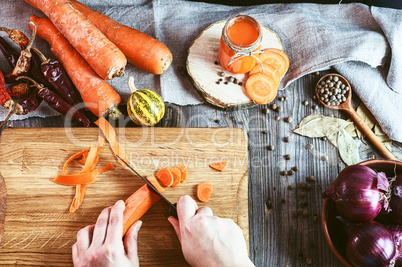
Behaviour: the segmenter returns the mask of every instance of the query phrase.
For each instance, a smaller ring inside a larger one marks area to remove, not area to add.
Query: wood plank
[[[105,165],[109,161],[115,163],[115,170],[100,175],[95,183],[88,186],[83,206],[76,213],[70,214],[68,210],[75,189],[53,183],[49,180],[60,173],[64,162],[69,156],[96,142],[98,128],[43,128],[21,129],[16,128],[3,131],[1,138],[1,155],[0,168],[6,184],[8,197],[4,236],[0,246],[0,265],[12,265],[16,263],[31,265],[71,265],[71,246],[75,243],[77,231],[87,225],[95,223],[97,217],[103,208],[112,205],[119,199],[125,199],[144,183],[129,171],[117,164],[109,148],[102,151],[99,166]],[[213,183],[214,189],[211,199],[208,203],[198,202],[199,206],[209,205],[217,216],[231,218],[243,229],[244,235],[248,241],[248,170],[247,137],[243,130],[235,128],[149,128],[117,128],[120,142],[126,150],[131,162],[142,175],[153,173],[160,168],[173,166],[180,163],[188,167],[188,180],[176,188],[168,188],[163,192],[170,201],[176,202],[181,195],[187,194],[194,197],[196,185],[201,182]],[[175,232],[167,220],[168,206],[163,202],[157,202],[142,219],[144,223],[139,236],[139,250],[140,264],[144,266],[186,266]],[[223,172],[217,172],[208,167],[209,163],[224,160],[229,162],[228,168]],[[72,165],[72,171],[79,171],[80,165]]]

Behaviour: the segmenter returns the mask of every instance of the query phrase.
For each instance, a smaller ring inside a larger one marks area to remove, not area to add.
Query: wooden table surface
[[[208,105],[188,106],[178,106],[167,103],[166,114],[157,127],[237,127],[245,129],[249,136],[249,235],[250,257],[256,266],[307,266],[306,259],[311,259],[311,266],[342,266],[341,262],[334,255],[327,244],[323,232],[321,222],[321,211],[323,203],[321,193],[328,188],[338,174],[345,166],[339,156],[338,151],[329,141],[324,141],[319,138],[313,139],[290,133],[305,116],[312,114],[334,115],[336,117],[347,118],[346,115],[336,110],[327,109],[320,105],[316,111],[312,109],[312,104],[317,104],[312,99],[314,85],[324,73],[312,74],[301,78],[284,91],[280,91],[274,103],[283,108],[281,113],[271,110],[266,114],[261,111],[269,106],[259,106],[248,110],[226,111],[218,110]],[[63,117],[52,117],[50,118],[32,118],[20,121],[10,121],[10,127],[63,127]],[[360,145],[360,155],[362,160],[377,158],[381,158],[368,141],[364,140]],[[310,174],[315,177],[311,190],[300,189],[300,185]],[[400,143],[393,142],[393,152],[398,159],[402,161],[402,147]],[[281,176],[280,171],[289,169],[295,166],[299,168],[293,176]],[[299,209],[308,211],[307,216],[300,215],[296,217],[293,213]],[[293,117],[293,124],[285,122],[284,118],[289,116]],[[361,102],[354,96],[354,108]],[[277,99],[282,96],[287,96],[287,101],[281,101]],[[272,145],[276,148],[272,151],[267,149],[267,145]],[[290,142],[282,141],[287,135],[291,138]],[[306,149],[306,144],[312,144],[313,150]],[[301,105],[304,100],[310,101],[308,106]],[[329,157],[328,162],[320,159],[325,155]],[[290,160],[283,159],[286,154],[291,156]],[[295,186],[292,190],[287,189],[289,185]],[[126,127],[135,127],[131,122]],[[280,116],[280,120],[275,120],[275,116]]]

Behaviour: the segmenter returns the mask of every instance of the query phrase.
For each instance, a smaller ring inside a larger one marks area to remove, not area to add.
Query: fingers
[[[169,223],[170,222],[174,229],[177,235],[180,242],[181,243],[180,227],[179,222],[179,221],[172,216],[169,216],[168,219]]]
[[[179,221],[184,222],[189,219],[195,215],[197,208],[198,210],[198,206],[196,203],[190,196],[186,195],[187,196],[183,196],[178,200],[177,207]]]
[[[111,244],[112,245],[116,245],[121,244],[121,240],[123,233],[123,212],[125,208],[125,203],[121,200],[120,200],[116,202],[116,203],[111,209],[109,217],[109,223],[107,227],[107,230],[105,243]]]
[[[108,207],[103,210],[99,216],[95,225],[95,227],[93,233],[93,239],[91,244],[90,247],[97,247],[101,246],[104,242],[106,235],[107,226],[111,209],[111,207]]]
[[[138,240],[138,233],[141,227],[142,223],[140,220],[136,222],[130,227],[125,235],[124,241],[124,245],[126,252],[128,258],[133,262],[137,262],[138,260],[138,244],[137,246]]]
[[[78,249],[81,250],[87,250],[91,244],[92,240],[93,233],[95,225],[89,225],[82,229],[77,232],[77,240],[76,244]]]
[[[213,216],[213,212],[212,212],[211,208],[210,208],[206,206],[199,208],[196,213],[197,215],[212,216]]]

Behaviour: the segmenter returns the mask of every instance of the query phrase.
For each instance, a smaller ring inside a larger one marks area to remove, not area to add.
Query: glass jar
[[[262,36],[261,28],[258,22],[252,17],[245,15],[238,15],[229,19],[225,24],[220,41],[219,54],[219,60],[221,65],[228,71],[236,74],[247,73],[256,65],[258,53],[251,53],[261,48]]]

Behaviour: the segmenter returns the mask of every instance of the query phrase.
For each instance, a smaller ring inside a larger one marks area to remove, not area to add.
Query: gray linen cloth
[[[372,7],[361,4],[322,5],[318,4],[271,4],[248,7],[231,7],[222,5],[172,0],[137,1],[133,0],[107,1],[85,0],[84,3],[122,23],[142,31],[160,40],[168,46],[172,52],[174,59],[172,66],[166,73],[160,76],[149,74],[129,64],[127,68],[125,77],[109,81],[121,95],[124,103],[129,96],[127,83],[129,75],[135,76],[137,88],[151,88],[160,93],[165,101],[180,105],[195,105],[203,102],[184,72],[187,54],[187,50],[193,40],[204,28],[217,21],[229,18],[238,14],[247,14],[257,19],[260,23],[274,30],[280,37],[291,62],[289,70],[283,79],[283,89],[300,77],[313,72],[327,69],[332,66],[349,80],[355,93],[360,97],[379,122],[385,132],[394,140],[402,142],[402,45],[402,10]],[[1,26],[20,29],[29,35],[28,20],[32,14],[42,15],[22,0],[12,1],[1,0],[2,6],[0,13]],[[29,116],[51,116],[57,114],[42,103],[40,109]],[[36,40],[35,45],[44,51],[46,55],[51,56],[47,44],[42,40]],[[0,68],[6,71],[4,58],[0,57]],[[5,112],[1,112],[0,119],[4,118]],[[24,118],[15,116],[14,119]]]

